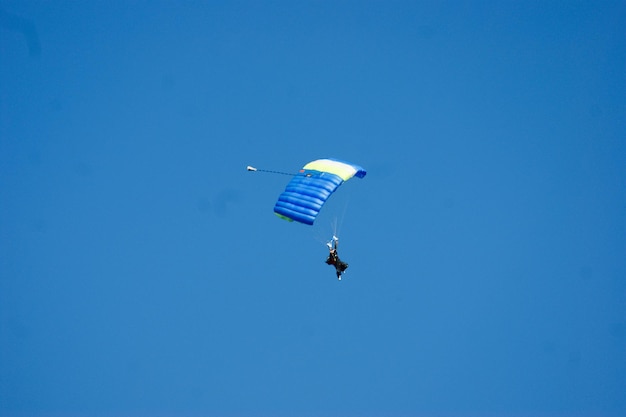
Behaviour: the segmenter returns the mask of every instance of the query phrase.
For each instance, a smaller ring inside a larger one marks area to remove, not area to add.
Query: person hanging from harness
[[[331,265],[335,267],[338,280],[341,280],[341,276],[348,267],[347,263],[340,260],[337,250],[338,244],[338,238],[334,235],[332,241],[327,243],[329,250],[329,254],[326,260],[326,264]]]

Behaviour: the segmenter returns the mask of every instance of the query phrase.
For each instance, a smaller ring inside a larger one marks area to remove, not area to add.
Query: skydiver
[[[340,260],[337,250],[338,244],[338,238],[335,236],[333,236],[332,243],[328,241],[327,245],[329,249],[329,255],[326,260],[326,264],[332,265],[336,268],[336,272],[338,280],[341,280],[341,276],[344,271],[348,268],[348,264]]]

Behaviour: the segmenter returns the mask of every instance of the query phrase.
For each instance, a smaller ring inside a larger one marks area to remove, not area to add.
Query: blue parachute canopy
[[[362,167],[344,161],[329,158],[312,161],[308,163],[294,176],[276,202],[274,209],[275,214],[286,220],[312,225],[324,204],[334,191],[344,182],[353,177],[363,178],[367,173]]]

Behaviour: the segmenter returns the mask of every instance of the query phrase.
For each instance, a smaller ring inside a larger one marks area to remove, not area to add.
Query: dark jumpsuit
[[[326,261],[327,264],[335,266],[336,270],[337,277],[340,278],[341,274],[348,268],[348,264],[340,260],[338,256],[337,249],[337,243],[335,240],[334,246],[329,255]]]

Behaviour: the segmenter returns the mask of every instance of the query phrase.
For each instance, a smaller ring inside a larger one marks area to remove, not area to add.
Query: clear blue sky
[[[626,4],[622,1],[18,1],[0,0],[0,417],[167,416],[424,416],[626,416]],[[286,223],[272,214],[273,205],[289,177],[247,172],[245,166],[293,172],[312,159],[330,156],[361,164],[369,175],[343,184],[315,227]],[[340,220],[341,256],[351,265],[341,283],[324,261],[333,218]]]

